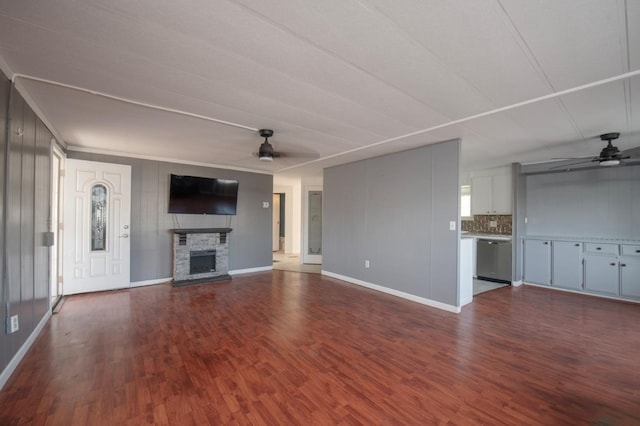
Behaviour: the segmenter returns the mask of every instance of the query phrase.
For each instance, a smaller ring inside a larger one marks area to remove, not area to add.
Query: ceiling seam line
[[[481,113],[444,123],[414,132],[398,136],[346,151],[296,165],[277,170],[276,173],[285,171],[311,164],[321,161],[360,151],[404,139],[409,137],[416,136],[436,130],[487,116],[514,109],[520,107],[555,98],[587,89],[622,80],[626,80],[633,77],[640,75],[640,69],[593,82],[577,86],[527,100]]]
[[[495,0],[510,26],[513,34],[517,35],[518,46],[522,52],[529,60],[537,74],[541,76],[548,86],[554,91],[556,90],[554,85],[526,40],[503,5],[501,0]],[[565,113],[570,123],[577,135],[584,139],[584,134],[580,129],[575,119],[561,99],[557,100],[559,106]]]
[[[490,98],[471,82],[456,71],[451,71],[444,61],[421,41],[412,35],[398,24],[394,19],[374,5],[364,5],[361,1],[357,0],[355,1],[362,7],[368,10],[374,10],[380,16],[392,23],[396,30],[402,33],[406,39],[415,44],[421,49],[429,53],[448,74],[453,74],[475,91],[481,98],[491,104],[496,104],[495,100]],[[429,104],[428,107],[432,108]],[[424,102],[420,101],[418,102],[422,103]]]
[[[496,0],[496,1],[503,13],[512,30],[517,36],[517,37],[521,43],[517,43],[519,47],[526,57],[530,58],[533,62],[534,68],[543,78],[554,92],[556,89],[537,58],[530,47],[522,34],[517,27],[513,21],[511,17],[502,4],[501,0]]]
[[[115,156],[120,157],[125,157],[148,160],[176,164],[182,164],[230,170],[269,175],[273,175],[274,172],[250,168],[201,162],[189,160],[181,160],[173,158],[164,157],[142,154],[118,151],[114,151],[97,148],[88,148],[70,145],[67,149],[71,151]]]
[[[19,78],[53,85],[103,97],[114,100],[161,111],[168,112],[208,121],[256,132],[259,130],[251,127],[240,124],[214,118],[202,115],[167,107],[152,104],[105,93],[68,84],[29,75],[18,73],[14,73],[11,79],[13,83]]]
[[[271,70],[289,80],[311,87],[315,88],[363,108],[371,108],[371,104],[365,104],[356,100],[347,98],[338,93],[316,85],[308,81],[298,79],[284,73],[278,69],[271,67]],[[68,35],[65,31],[58,30],[33,22],[4,15],[0,12],[0,16],[4,16],[8,19],[24,23],[55,34],[59,34]],[[445,118],[449,118],[446,114],[409,95],[400,89],[385,82],[383,83],[427,108],[431,109]],[[418,127],[414,124],[403,121],[401,118],[391,116],[385,111],[376,109],[375,111],[389,120],[395,121],[407,127]],[[248,61],[258,66],[262,66],[249,57],[241,55],[233,51],[218,47],[217,49],[229,55],[244,61]],[[193,78],[197,78],[205,82],[211,81],[204,76],[191,73],[171,67],[166,67],[172,70],[184,73]],[[148,57],[143,56],[142,59],[150,64],[155,66],[159,65],[164,66],[164,64],[160,64]],[[252,9],[238,3],[234,0],[229,0],[258,16],[264,16],[259,14]],[[94,46],[111,48],[103,44],[93,41],[82,41]],[[173,29],[171,30],[187,38],[192,38],[180,31]],[[139,54],[127,52],[126,55],[132,57],[136,56],[140,58]],[[209,43],[199,39],[194,40],[209,46]],[[384,81],[370,74],[364,72],[377,80]],[[288,31],[286,32],[299,38],[293,32]],[[363,72],[360,68],[355,67],[354,69]],[[342,60],[343,63],[351,65],[351,64]],[[236,109],[230,106],[222,105],[226,107]],[[264,17],[267,21],[271,22],[268,18]],[[303,111],[308,112],[305,108]]]
[[[622,0],[623,5],[624,25],[624,41],[626,49],[626,70],[631,70],[631,58],[629,36],[628,4],[627,0]],[[631,84],[629,81],[625,81],[623,86],[624,90],[626,109],[627,130],[629,131],[632,127],[633,107],[631,92]]]
[[[247,130],[256,132],[260,129],[255,129],[251,127],[206,116],[185,111],[134,100],[98,91],[38,77],[30,75],[18,73],[13,73],[11,79],[13,83],[20,78],[27,80],[35,81],[56,86],[70,89],[115,100],[122,102],[153,109],[191,117]],[[340,122],[333,118],[322,116],[334,122]],[[343,138],[339,139],[351,142],[351,140]],[[307,110],[301,109],[301,111],[309,112]],[[313,133],[320,133],[314,130]],[[293,126],[301,127],[294,124]],[[206,100],[201,100],[205,102]]]
[[[315,43],[310,40],[299,35],[286,27],[278,24],[271,19],[255,10],[237,2],[237,0],[228,0],[247,10],[261,18],[266,22],[286,33],[310,45],[323,54],[336,59],[342,63],[347,65],[351,68],[367,75],[420,104],[427,108],[431,109],[446,118],[448,115],[419,99],[397,86],[385,80],[338,55],[338,54]],[[475,89],[467,80],[460,78],[465,82]],[[484,98],[485,95],[479,94]]]

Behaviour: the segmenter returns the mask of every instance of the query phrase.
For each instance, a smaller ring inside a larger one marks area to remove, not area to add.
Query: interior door
[[[54,146],[52,154],[51,200],[51,213],[50,230],[53,234],[53,244],[50,248],[50,288],[51,306],[55,305],[62,294],[62,289],[60,276],[62,271],[61,260],[64,254],[61,252],[62,244],[60,240],[61,231],[60,224],[61,226],[60,214],[62,210],[60,203],[61,199],[61,190],[62,175],[61,171],[64,167],[64,154]]]
[[[275,193],[273,194],[272,205],[272,251],[279,251],[280,242],[280,194]]]
[[[302,262],[308,264],[322,264],[322,187],[305,187],[304,192],[303,241],[303,251]]]
[[[64,198],[64,241],[63,286],[64,295],[129,287],[130,283],[130,228],[131,166],[124,165],[69,159],[65,161],[66,168]]]

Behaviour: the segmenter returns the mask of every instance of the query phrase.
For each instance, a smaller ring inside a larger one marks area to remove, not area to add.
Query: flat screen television
[[[236,180],[209,178],[177,175],[170,174],[170,189],[168,213],[196,214],[229,215],[235,215],[237,205],[238,181]]]

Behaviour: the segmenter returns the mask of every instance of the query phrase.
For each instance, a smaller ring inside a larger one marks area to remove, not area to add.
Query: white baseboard
[[[49,309],[28,338],[15,355],[4,370],[0,375],[0,391],[2,389],[19,364],[30,348],[44,327],[51,316],[51,310]]]
[[[403,292],[382,286],[334,273],[328,271],[322,270],[321,274],[330,277],[379,291],[409,300],[425,305],[454,313],[461,313],[461,307],[451,305]]]
[[[521,280],[517,281],[512,281],[511,285],[515,287],[517,287],[523,285],[523,281]]]
[[[133,282],[130,283],[130,288],[139,287],[154,285],[167,283],[171,282],[173,278],[169,277],[170,278],[158,279],[141,281]]]
[[[249,273],[260,272],[269,271],[273,270],[273,266],[271,265],[269,266],[251,268],[241,269],[230,271],[228,273],[233,276],[233,275],[237,275]]]
[[[556,291],[559,291],[588,296],[607,299],[613,300],[633,303],[640,304],[640,300],[629,299],[615,296],[611,296],[591,293],[587,293],[582,291],[567,289],[545,285],[529,283],[523,283],[528,286],[531,286],[548,289]]]

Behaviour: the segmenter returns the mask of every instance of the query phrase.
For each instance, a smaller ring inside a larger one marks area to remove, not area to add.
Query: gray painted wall
[[[538,174],[526,176],[526,211],[522,214],[527,216],[526,235],[539,235],[640,240],[640,173],[640,166],[627,166],[623,167],[602,168],[562,173]]]
[[[0,142],[1,147],[0,174],[3,207],[1,221],[3,239],[1,243],[2,277],[0,298],[2,321],[0,336],[0,372],[4,370],[48,311],[49,278],[49,264],[48,247],[44,246],[43,232],[48,231],[50,186],[50,152],[52,135],[18,93],[10,85],[5,76],[0,74]],[[19,315],[20,330],[7,335],[5,326],[8,316]]]
[[[4,215],[5,205],[5,187],[6,181],[5,170],[5,166],[7,142],[7,123],[10,83],[1,71],[0,73],[0,189],[1,193],[0,200],[0,226],[2,226],[0,233],[0,320],[4,322],[0,326],[0,371],[4,370],[12,356],[11,352],[9,335],[7,337],[5,327],[7,316],[8,283],[5,273],[5,261],[6,257],[5,246],[5,219]]]
[[[524,219],[527,208],[526,195],[526,176],[521,173],[522,165],[515,162],[512,166],[512,187],[514,188],[512,202],[512,281],[518,281],[522,279],[523,261],[522,238],[525,234],[526,226]]]
[[[326,169],[324,173],[323,247],[323,270],[424,298],[455,306],[459,306],[458,277],[458,255],[459,231],[449,231],[449,221],[456,221],[459,229],[459,166],[460,140],[455,140],[398,153],[392,154]],[[370,261],[370,268],[364,268],[365,259]]]
[[[230,271],[268,266],[272,266],[272,210],[262,208],[262,201],[268,201],[271,206],[273,186],[273,177],[269,175],[133,158],[69,151],[68,158],[132,165],[131,256],[131,281],[136,282],[168,278],[172,276],[172,234],[170,230],[174,228],[204,228],[227,227],[234,228],[229,236],[230,252]],[[168,214],[169,176],[171,174],[234,179],[239,181],[237,216]]]

